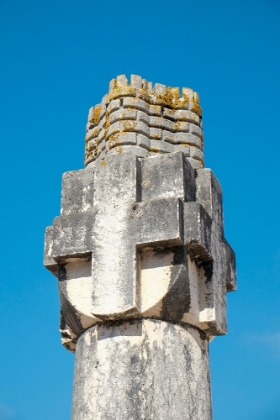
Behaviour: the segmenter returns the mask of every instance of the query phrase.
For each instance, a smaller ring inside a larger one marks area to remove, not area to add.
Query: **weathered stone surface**
[[[103,159],[117,148],[117,153],[125,153],[130,152],[139,157],[142,156],[141,147],[149,154],[160,153],[171,153],[177,151],[180,145],[197,147],[198,153],[192,153],[190,161],[194,167],[203,167],[203,152],[201,124],[201,110],[199,103],[198,95],[190,89],[184,88],[181,96],[179,88],[173,88],[160,84],[152,85],[139,76],[131,75],[131,85],[124,74],[111,81],[109,94],[104,97],[101,103],[91,108],[86,129],[86,144],[85,165],[96,163],[99,158]],[[146,141],[140,137],[138,142],[134,141],[140,135],[151,141]],[[189,157],[189,150],[186,149],[186,156]],[[124,145],[126,149],[119,150]],[[134,133],[133,137],[129,134]]]
[[[63,175],[62,184],[62,189],[61,212],[63,215],[67,215],[71,213],[82,213],[88,211],[92,206],[93,192],[93,188],[92,175],[93,171],[89,169],[67,172]]]
[[[49,269],[56,277],[57,275],[57,262],[54,260],[53,255],[53,227],[51,226],[46,228],[45,237],[44,258],[44,263],[45,267]]]
[[[187,250],[191,258],[196,261],[198,265],[202,266],[206,263],[211,262],[212,264],[211,247],[211,236],[212,220],[204,209],[199,203],[194,202],[184,203],[184,242],[187,246]],[[211,272],[209,275],[213,274]]]
[[[92,248],[92,227],[95,221],[95,213],[92,211],[88,211],[83,213],[75,213],[60,216],[54,219],[53,228],[53,257],[56,261],[61,263],[63,260],[69,258],[70,256],[75,257],[91,252]]]
[[[184,201],[195,201],[196,188],[195,183],[195,173],[192,167],[182,154],[183,153],[175,153],[169,154],[167,158],[165,155],[160,155],[155,158],[141,160],[141,201],[152,200],[150,199],[176,197],[181,199]]]
[[[56,218],[52,228],[47,229],[45,265],[56,274],[55,261],[58,265],[59,285],[63,299],[62,314],[69,330],[74,332],[71,349],[75,346],[76,338],[85,328],[103,320],[151,317],[173,322],[187,322],[213,335],[226,333],[226,290],[234,290],[235,273],[234,254],[224,238],[220,187],[210,170],[202,169],[195,171],[183,154],[180,152],[139,158],[130,153],[111,156],[96,163],[95,169],[89,168],[64,175],[62,215]],[[65,345],[69,348],[69,336]],[[81,293],[88,294],[83,299]],[[77,284],[82,284],[80,291]]]
[[[138,188],[138,161],[135,156],[127,155],[120,155],[106,159],[94,174],[95,184],[94,204],[96,211],[93,240],[94,244],[94,256],[92,262],[92,267],[94,288],[92,306],[93,313],[109,318],[129,312],[137,310],[137,300],[135,266],[135,246],[129,233],[129,213],[137,200]]]
[[[209,378],[208,339],[196,329],[155,320],[136,320],[116,324],[100,325],[92,328],[83,333],[78,342],[76,353],[73,410],[73,420],[146,420],[150,419],[161,420],[211,420],[211,400]]]
[[[228,282],[234,285],[235,279],[235,265],[234,254],[228,244],[224,239],[223,224],[222,193],[220,185],[210,169],[198,169],[196,178],[197,192],[197,201],[202,204],[212,220],[211,233],[211,253],[213,260],[213,268],[211,277],[207,280],[207,308],[204,315],[201,319],[202,321],[207,320],[209,325],[209,334],[210,332],[214,335],[227,333],[226,312],[226,291]]]
[[[140,419],[211,420],[211,406],[208,359],[208,342],[214,335],[226,334],[226,292],[235,290],[235,260],[234,253],[224,237],[221,187],[211,171],[203,168],[203,141],[200,106],[197,94],[190,89],[184,89],[181,96],[178,88],[171,88],[158,84],[154,86],[138,76],[132,76],[130,85],[125,75],[121,75],[110,83],[110,91],[97,106],[90,110],[86,139],[86,169],[64,174],[61,213],[46,231],[44,264],[58,279],[61,307],[60,327],[63,345],[76,354],[73,420],[111,419],[130,420]]]

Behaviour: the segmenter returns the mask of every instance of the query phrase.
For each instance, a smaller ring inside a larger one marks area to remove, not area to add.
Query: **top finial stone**
[[[94,161],[102,159],[108,154],[132,152],[141,157],[156,153],[167,153],[182,150],[194,167],[203,167],[203,136],[201,128],[201,111],[198,94],[189,88],[183,88],[181,95],[179,88],[173,88],[157,83],[154,86],[138,75],[131,75],[130,83],[125,75],[121,75],[111,81],[109,87],[109,94],[103,98],[101,104],[91,108],[87,125],[85,165],[87,165]]]

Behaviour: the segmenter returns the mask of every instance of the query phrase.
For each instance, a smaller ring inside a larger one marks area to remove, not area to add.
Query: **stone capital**
[[[46,230],[45,265],[58,278],[61,301],[61,329],[63,345],[74,352],[77,337],[86,329],[97,324],[126,319],[153,318],[183,325],[187,324],[204,331],[209,336],[224,334],[226,330],[226,292],[235,289],[235,271],[234,254],[223,235],[222,199],[220,186],[211,171],[207,169],[195,169],[181,151],[167,154],[138,157],[131,153],[108,156],[83,170],[66,173],[63,177],[62,206],[61,215],[55,218],[53,225]]]

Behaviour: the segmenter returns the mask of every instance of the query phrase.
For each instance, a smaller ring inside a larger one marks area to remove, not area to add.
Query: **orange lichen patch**
[[[150,152],[154,153],[158,153],[160,150],[158,147],[152,146],[151,145]]]
[[[102,160],[101,158],[100,165],[104,167],[105,165],[106,167],[107,163],[105,159],[103,158]]]
[[[104,132],[104,137],[106,142],[108,140],[107,136],[108,130],[110,126],[109,116],[108,109],[107,107],[105,117]]]
[[[145,89],[139,89],[137,90],[138,94],[138,97],[148,103],[153,103],[153,100],[149,92]]]
[[[189,98],[186,93],[183,93],[183,97],[181,99],[179,88],[167,87],[165,92],[161,93],[156,92],[155,90],[142,88],[137,89],[137,97],[152,105],[162,106],[166,106],[172,109],[176,109],[185,108],[189,102]]]
[[[90,151],[86,152],[85,157],[85,159],[84,159],[86,163],[90,163],[89,162],[96,159],[99,154],[97,151],[97,148],[94,149]]]
[[[175,109],[167,109],[169,108],[165,109],[165,113],[168,114],[166,115],[172,118],[175,112]]]
[[[197,93],[195,92],[194,91],[193,104],[191,110],[192,111],[194,112],[201,117],[202,115],[202,110],[199,103],[199,98]]]
[[[109,141],[109,146],[108,144],[109,150],[110,150],[114,148],[118,144],[116,140],[112,140],[114,141]]]
[[[169,87],[167,89],[169,93],[170,97],[172,97],[172,106],[173,108],[177,108],[179,104],[182,105],[181,103],[180,96],[180,92],[179,88],[173,88]]]
[[[165,93],[160,93],[154,92],[154,103],[160,105],[164,106],[168,106],[172,107],[173,105],[173,97],[170,86],[169,88],[168,86]]]
[[[107,130],[109,128],[111,124],[107,114],[106,113],[105,125],[104,125]]]
[[[161,107],[157,105],[151,105],[150,108],[150,113],[155,114],[160,114],[161,112]]]
[[[186,95],[181,98],[179,88],[177,88],[167,87],[165,93],[158,93],[154,92],[154,103],[159,105],[166,106],[172,109],[178,109],[183,108],[188,104],[189,100],[187,96]]]
[[[97,146],[102,142],[103,138],[104,137],[97,137],[93,139],[90,139],[92,140],[86,143],[86,149],[87,147],[89,151],[93,146],[91,145],[95,145]]]
[[[147,90],[148,88],[148,81],[144,79],[142,79],[142,86],[143,90]]]
[[[120,132],[118,132],[113,134],[107,139],[110,140],[116,140],[119,136]]]
[[[86,134],[85,141],[87,142],[96,137],[97,137],[98,134],[100,130],[97,126],[94,130],[90,131]]]
[[[138,124],[134,121],[121,121],[122,126],[123,124],[124,131],[134,131],[136,127],[136,124]]]
[[[187,104],[189,102],[189,98],[187,94],[184,92],[183,93],[183,99]]]
[[[174,131],[176,132],[180,131],[187,132],[189,128],[189,126],[187,122],[183,121],[178,121],[174,123]]]
[[[119,145],[119,144],[118,140],[110,140],[108,144],[109,150],[110,150],[115,147]]]
[[[116,149],[116,150],[118,154],[122,154],[123,152],[123,148],[121,146],[117,146]]]
[[[136,89],[130,86],[126,86],[120,85],[117,84],[110,92],[108,96],[108,100],[116,99],[123,96],[136,96]]]
[[[93,143],[89,143],[91,144],[87,144],[86,149],[88,152],[92,152],[91,151],[96,149],[97,148],[97,144]]]
[[[189,102],[189,98],[186,93],[183,93],[183,97],[180,97],[180,93],[179,88],[168,87],[165,92],[161,93],[156,92],[154,89],[143,88],[134,88],[129,85],[125,86],[116,83],[115,87],[113,87],[109,95],[108,100],[115,99],[122,96],[132,96],[131,99],[136,102],[138,98],[143,100],[147,103],[154,107],[155,112],[159,112],[158,106],[165,106],[172,109],[177,109],[186,108],[186,106]]]
[[[94,123],[92,124],[97,125],[99,123],[101,110],[102,109],[101,106],[96,106],[98,107],[95,107],[91,116],[89,120],[89,122]]]
[[[185,94],[183,94],[183,98],[180,98],[175,102],[173,107],[176,109],[179,109],[186,108],[189,102],[189,99],[187,95]]]
[[[85,165],[86,165],[96,159],[99,155],[100,154],[98,150],[97,145],[96,143],[89,143],[91,144],[87,144],[86,149],[84,161]]]
[[[162,138],[161,137],[159,134],[155,133],[153,134],[152,134],[151,138],[154,139],[158,140]]]

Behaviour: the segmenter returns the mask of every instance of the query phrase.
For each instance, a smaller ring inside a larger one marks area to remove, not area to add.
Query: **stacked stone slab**
[[[208,420],[212,419],[209,371],[208,343],[212,337],[226,333],[226,292],[235,290],[235,265],[234,254],[224,237],[221,187],[211,171],[203,168],[201,121],[201,112],[197,95],[188,90],[188,98],[180,98],[177,90],[157,85],[153,88],[138,76],[132,76],[130,86],[122,75],[112,82],[109,96],[90,112],[86,142],[86,169],[65,173],[63,177],[61,214],[46,231],[45,266],[58,277],[61,303],[61,326],[62,342],[67,349],[76,352],[73,406],[73,420],[119,420],[141,419]],[[183,122],[186,131],[176,131],[176,127],[182,127]],[[127,130],[126,123],[132,124],[133,131]],[[173,141],[167,141],[167,130]]]

